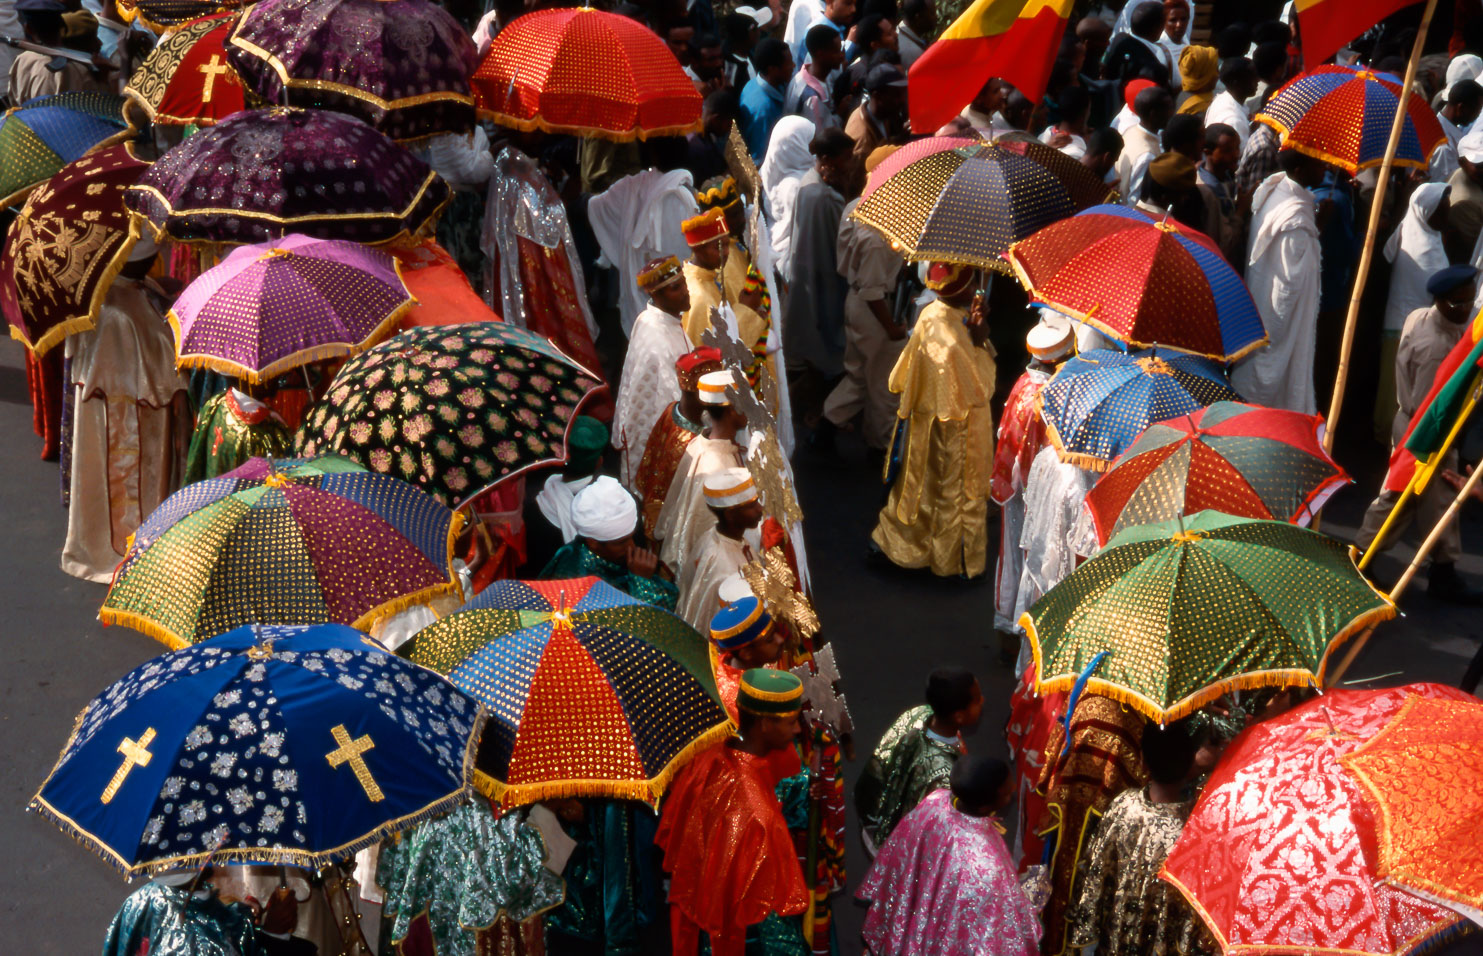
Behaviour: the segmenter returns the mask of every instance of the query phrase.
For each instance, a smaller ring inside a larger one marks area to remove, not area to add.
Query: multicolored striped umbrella
[[[1131,527],[1211,510],[1242,517],[1285,521],[1305,527],[1333,493],[1352,480],[1322,446],[1323,420],[1320,416],[1230,402],[1218,402],[1196,412],[1150,425],[1097,483],[1086,499],[1100,543]]]
[[[1268,338],[1253,299],[1241,277],[1205,235],[1172,220],[1156,221],[1141,211],[1120,205],[1098,205],[1047,227],[1010,247],[1006,258],[1034,300],[1090,324],[1115,339],[1135,347],[1161,346],[1225,362],[1235,361],[1267,343]]]
[[[945,261],[1010,273],[1010,266],[1001,258],[1013,243],[1087,206],[1107,200],[1108,191],[1091,172],[1059,152],[1039,144],[978,142],[929,152],[901,166],[860,201],[852,216],[882,233],[912,261]]]
[[[184,290],[167,316],[174,330],[179,366],[212,369],[257,383],[313,361],[352,355],[393,331],[403,313],[415,303],[401,279],[396,259],[384,252],[352,242],[318,240],[299,234],[266,243],[236,248],[221,263],[201,275]]]
[[[125,114],[127,101],[124,97],[98,92],[69,91],[51,96],[36,98],[6,111],[0,119],[0,207],[11,206],[58,173],[64,166],[81,158],[92,150],[124,141],[137,133]]]
[[[552,797],[599,796],[657,802],[672,776],[696,751],[730,735],[733,728],[717,692],[707,641],[672,613],[641,602],[593,577],[564,580],[496,582],[460,611],[419,632],[399,653],[444,675],[493,711],[478,757],[480,790],[509,807]]]
[[[1399,100],[1402,80],[1394,75],[1338,65],[1324,65],[1300,75],[1278,90],[1254,118],[1279,132],[1283,145],[1345,169],[1350,175],[1382,164]],[[1394,162],[1396,166],[1426,170],[1434,150],[1445,141],[1445,133],[1423,97],[1413,96],[1408,99],[1406,120]]]
[[[191,21],[169,32],[150,53],[130,79],[123,92],[142,108],[156,125],[175,126],[208,126],[246,108],[241,80],[228,63],[225,42],[236,24],[237,14],[222,14]]]
[[[311,460],[254,458],[226,474],[186,486],[162,503],[141,525],[115,575],[98,618],[105,623],[131,626],[177,649],[245,624],[314,624],[334,622],[363,628],[403,608],[460,590],[451,568],[452,548],[463,521],[429,496],[393,477],[371,474],[350,460],[329,456]]]
[[[1105,471],[1154,422],[1189,414],[1216,402],[1242,400],[1231,387],[1221,366],[1201,357],[1161,349],[1150,349],[1130,354],[1107,350],[1091,350],[1066,361],[1036,399],[1049,438],[1062,460],[1090,470]]]

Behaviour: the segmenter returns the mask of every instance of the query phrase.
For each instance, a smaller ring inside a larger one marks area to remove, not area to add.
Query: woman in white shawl
[[[1394,365],[1400,337],[1407,316],[1416,309],[1430,306],[1432,298],[1426,291],[1426,282],[1434,272],[1449,265],[1450,261],[1443,245],[1443,234],[1447,220],[1449,187],[1439,183],[1426,183],[1416,188],[1410,198],[1407,213],[1384,247],[1384,257],[1393,265],[1385,313],[1380,363],[1381,376],[1374,406],[1375,434],[1388,441],[1396,408]]]
[[[813,167],[813,157],[809,151],[809,145],[815,134],[815,127],[809,119],[799,116],[786,116],[779,120],[773,130],[759,171],[765,196],[770,229],[773,260],[785,281],[791,281],[789,271],[793,218],[801,178]]]

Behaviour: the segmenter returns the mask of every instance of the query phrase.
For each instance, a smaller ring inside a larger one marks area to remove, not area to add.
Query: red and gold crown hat
[[[683,276],[681,263],[674,255],[650,260],[636,278],[637,284],[647,293],[652,293],[673,283],[680,280]]]
[[[683,222],[681,227],[688,245],[693,248],[700,246],[727,236],[729,232],[722,209],[712,208]]]

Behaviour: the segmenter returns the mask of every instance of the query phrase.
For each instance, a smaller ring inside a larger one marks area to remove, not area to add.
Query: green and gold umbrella
[[[1378,621],[1395,617],[1394,604],[1364,580],[1343,544],[1323,535],[1282,522],[1241,518],[1204,510],[1188,518],[1133,527],[1114,536],[1105,548],[1045,595],[1020,620],[1031,641],[1037,669],[1037,693],[1069,689],[1088,671],[1087,688],[1124,702],[1162,723],[1187,715],[1230,690],[1253,687],[1322,684],[1328,656],[1342,642]]]

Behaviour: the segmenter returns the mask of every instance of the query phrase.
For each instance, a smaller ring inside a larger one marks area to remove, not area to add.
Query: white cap
[[[718,583],[717,596],[723,605],[729,605],[745,598],[754,596],[752,589],[741,572],[737,572]]]
[[[711,405],[730,405],[730,400],[726,394],[727,388],[735,384],[735,379],[731,372],[727,370],[705,373],[699,378],[697,386],[698,394],[701,403]]]
[[[759,28],[764,28],[773,20],[773,12],[769,6],[756,7],[744,5],[736,7],[734,12],[750,17],[756,22]]]
[[[1068,355],[1075,343],[1075,337],[1070,321],[1063,316],[1048,310],[1042,310],[1040,322],[1030,330],[1026,339],[1027,347],[1032,357],[1042,362],[1055,362]]]
[[[1483,123],[1475,126],[1470,132],[1459,140],[1457,149],[1459,157],[1476,164],[1483,163]]]
[[[756,500],[758,494],[751,474],[746,468],[732,467],[707,474],[703,480],[703,491],[706,504],[714,508],[727,508],[747,503]]]
[[[599,476],[574,496],[571,506],[571,516],[576,535],[604,542],[617,541],[632,534],[637,526],[638,513],[636,504],[631,494],[615,479],[609,476]]]

